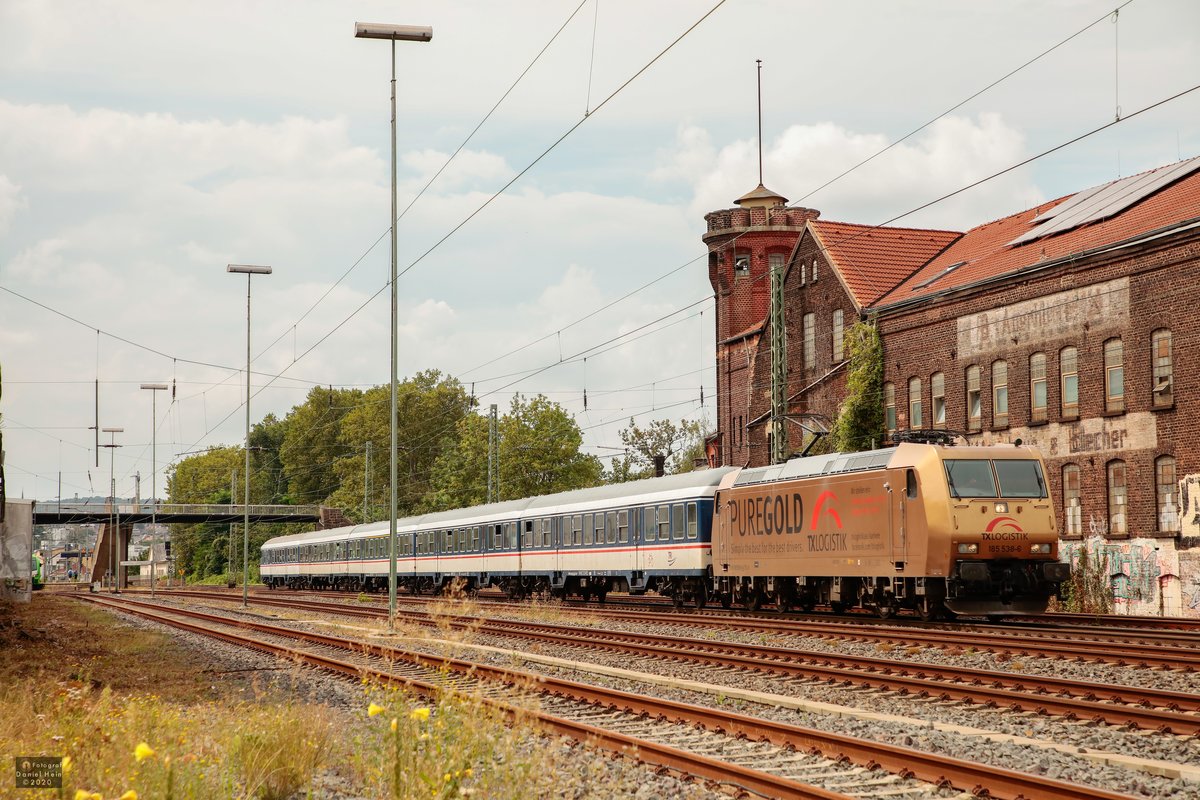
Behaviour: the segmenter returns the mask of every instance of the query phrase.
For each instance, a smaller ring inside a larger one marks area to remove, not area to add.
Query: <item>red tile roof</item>
[[[961,236],[959,232],[859,225],[817,219],[809,223],[830,260],[841,275],[860,308],[869,306]]]
[[[1120,242],[1183,222],[1200,218],[1200,171],[1194,173],[1154,193],[1112,217],[1013,246],[1008,243],[1030,230],[1032,220],[1072,196],[1057,199],[1032,209],[973,228],[892,291],[878,298],[874,305],[880,307],[925,297],[1069,256]]]

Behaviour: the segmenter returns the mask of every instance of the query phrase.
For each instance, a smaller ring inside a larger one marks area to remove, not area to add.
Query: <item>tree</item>
[[[881,445],[886,435],[882,398],[884,366],[882,341],[875,326],[867,322],[858,322],[847,329],[845,341],[849,362],[846,385],[846,395],[830,435],[830,447],[836,452],[857,452]]]
[[[574,420],[562,407],[540,395],[528,400],[518,394],[513,400],[509,412],[498,419],[498,500],[508,500],[594,486],[601,482],[602,466],[596,457],[581,453],[582,434]],[[432,486],[422,505],[424,510],[441,510],[481,504],[487,501],[488,450],[488,419],[477,414],[468,414],[458,422],[456,441],[437,458],[433,468]]]
[[[430,490],[433,466],[440,453],[456,441],[461,420],[469,414],[472,400],[458,381],[435,370],[426,370],[397,385],[398,505],[400,515],[414,513]],[[363,517],[364,482],[366,475],[366,445],[370,441],[370,490],[365,521],[388,517],[390,502],[390,466],[388,452],[390,437],[389,392],[385,385],[367,391],[358,405],[342,418],[339,442],[347,454],[336,461],[334,468],[340,486],[327,500],[328,505],[344,509],[355,519]]]
[[[176,503],[204,503],[227,504],[232,502],[231,491],[236,488],[239,500],[243,484],[240,479],[244,468],[244,450],[240,447],[212,447],[203,453],[190,456],[177,463],[168,470],[167,491],[170,501]],[[225,572],[228,548],[228,524],[202,523],[189,525],[173,524],[171,534],[173,553],[177,567],[196,579]]]
[[[617,483],[651,477],[655,474],[655,455],[662,455],[665,459],[664,469],[666,474],[677,474],[695,470],[697,459],[704,460],[704,440],[707,434],[703,421],[682,420],[678,426],[668,420],[654,420],[644,428],[638,426],[631,417],[629,426],[620,432],[621,441],[627,446],[627,454],[613,459],[611,469],[605,476],[608,482]]]
[[[294,502],[300,504],[321,504],[338,489],[339,480],[335,466],[338,459],[351,454],[340,441],[341,425],[344,416],[361,404],[363,392],[357,389],[330,389],[315,386],[309,393],[304,403],[293,408],[284,421],[282,435],[278,450],[278,458],[287,477],[287,493]]]

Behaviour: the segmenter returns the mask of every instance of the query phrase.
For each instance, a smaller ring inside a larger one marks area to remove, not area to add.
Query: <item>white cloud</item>
[[[15,184],[5,174],[0,174],[0,235],[6,234],[17,211],[28,207],[27,201],[21,196],[21,187]]]
[[[855,132],[835,124],[792,125],[767,145],[763,156],[765,185],[789,198],[790,204],[818,208],[826,218],[875,225],[1005,168],[1025,157],[1024,137],[997,114],[985,113],[976,118],[948,117],[872,159],[890,144],[884,134]],[[676,150],[667,156],[670,162],[660,173],[691,177],[695,189],[690,208],[694,216],[731,206],[734,200],[752,188],[751,180],[757,173],[757,147],[753,140],[737,140],[714,152],[704,133],[689,129],[680,133]],[[918,227],[967,228],[1018,211],[1043,200],[1028,173],[1017,172],[987,183],[892,224]],[[838,179],[840,174],[869,159],[867,163]]]

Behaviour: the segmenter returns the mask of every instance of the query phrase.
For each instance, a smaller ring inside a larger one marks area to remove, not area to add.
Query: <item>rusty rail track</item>
[[[512,670],[458,659],[436,658],[391,647],[184,609],[170,609],[166,614],[153,604],[133,600],[81,595],[82,599],[243,646],[305,662],[339,674],[361,678],[363,666],[177,618],[181,617],[356,652],[367,652],[385,658],[508,685],[532,686],[541,693],[663,721],[694,725],[733,737],[767,742],[793,750],[810,753],[980,795],[1015,800],[1127,800],[1130,796],[997,767],[742,715],[726,710],[698,706],[540,675],[534,677]],[[636,758],[679,772],[737,785],[764,796],[849,800],[849,796],[668,747],[661,747],[589,726],[485,698],[511,716],[530,715],[549,729],[625,754],[636,752]],[[440,686],[378,670],[377,678],[400,683],[429,697],[444,691]]]

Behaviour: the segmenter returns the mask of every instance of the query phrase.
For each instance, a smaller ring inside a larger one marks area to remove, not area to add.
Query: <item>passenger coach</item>
[[[397,524],[397,586],[414,593],[433,593],[459,578],[468,590],[496,585],[514,598],[542,592],[561,597],[571,595],[602,600],[609,591],[626,591],[636,595],[652,590],[673,597],[678,605],[688,601],[703,607],[711,580],[711,525],[714,494],[722,478],[738,470],[730,467],[573,491],[400,519]],[[295,588],[340,588],[365,591],[386,590],[389,572],[388,521],[277,537],[262,546],[261,573],[267,586]]]

